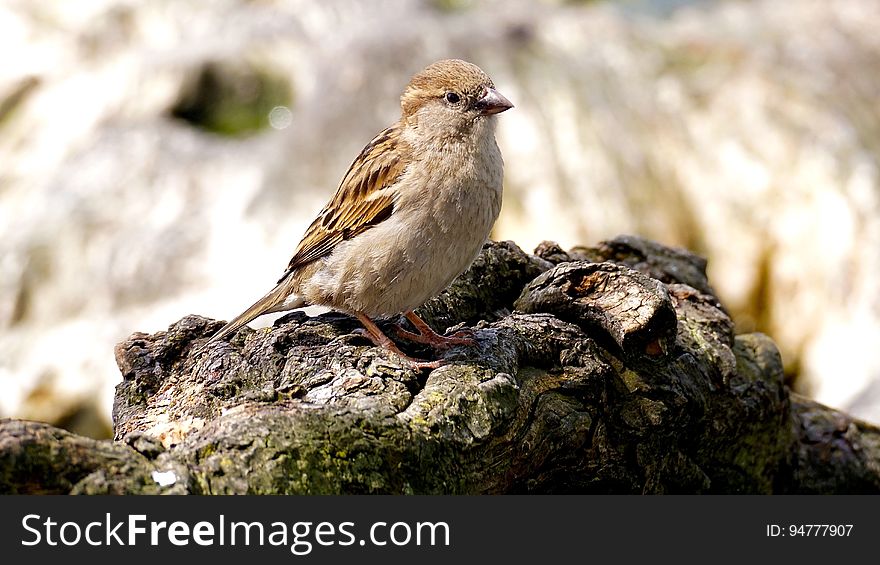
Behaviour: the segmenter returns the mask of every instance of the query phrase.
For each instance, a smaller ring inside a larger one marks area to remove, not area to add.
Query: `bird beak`
[[[476,109],[483,115],[490,115],[503,112],[513,107],[513,104],[505,97],[493,88],[487,88],[482,96],[476,103]]]

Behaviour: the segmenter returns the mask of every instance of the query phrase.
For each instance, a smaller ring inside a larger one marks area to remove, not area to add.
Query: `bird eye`
[[[444,97],[446,101],[447,102],[451,104],[455,104],[459,102],[460,101],[460,97],[457,93],[453,92],[447,92]]]

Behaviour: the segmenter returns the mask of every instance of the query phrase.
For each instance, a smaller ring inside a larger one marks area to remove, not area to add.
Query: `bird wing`
[[[404,156],[410,153],[401,151],[400,128],[399,124],[380,132],[362,151],[350,166],[334,196],[308,228],[279,283],[297,269],[330,253],[337,244],[350,239],[389,218],[393,212],[395,192],[392,188],[406,169],[409,160]]]

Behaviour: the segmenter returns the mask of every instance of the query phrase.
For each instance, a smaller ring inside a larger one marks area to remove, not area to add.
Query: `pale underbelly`
[[[438,294],[471,264],[486,240],[497,215],[494,206],[475,210],[442,229],[436,218],[425,216],[405,225],[393,217],[353,239],[339,245],[310,279],[303,282],[302,291],[308,303],[325,305],[338,310],[350,312],[361,312],[369,316],[388,316],[414,309]]]

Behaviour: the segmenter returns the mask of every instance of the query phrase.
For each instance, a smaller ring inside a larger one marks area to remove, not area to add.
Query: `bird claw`
[[[408,357],[404,356],[406,361],[414,367],[418,369],[436,369],[442,367],[448,363],[444,360],[426,361]]]
[[[428,361],[411,357],[400,351],[394,343],[389,340],[385,342],[379,339],[367,330],[362,328],[357,328],[352,332],[366,338],[376,346],[387,350],[404,360],[408,364],[417,369],[436,369],[446,364],[445,360]]]
[[[449,338],[454,338],[462,340],[467,340],[471,342],[467,345],[476,345],[476,332],[472,329],[468,328],[464,328],[453,333]]]
[[[417,343],[428,345],[440,350],[446,350],[459,345],[466,346],[472,346],[477,344],[472,330],[460,330],[449,336],[440,335],[430,330],[423,330],[422,333],[416,333],[406,330],[396,325],[395,332],[398,337]]]
[[[396,331],[396,335],[403,339],[422,344],[428,345],[440,350],[447,350],[456,346],[472,346],[477,343],[473,338],[460,336],[455,334],[449,337],[437,334],[433,336],[427,336],[410,332],[399,327]]]

